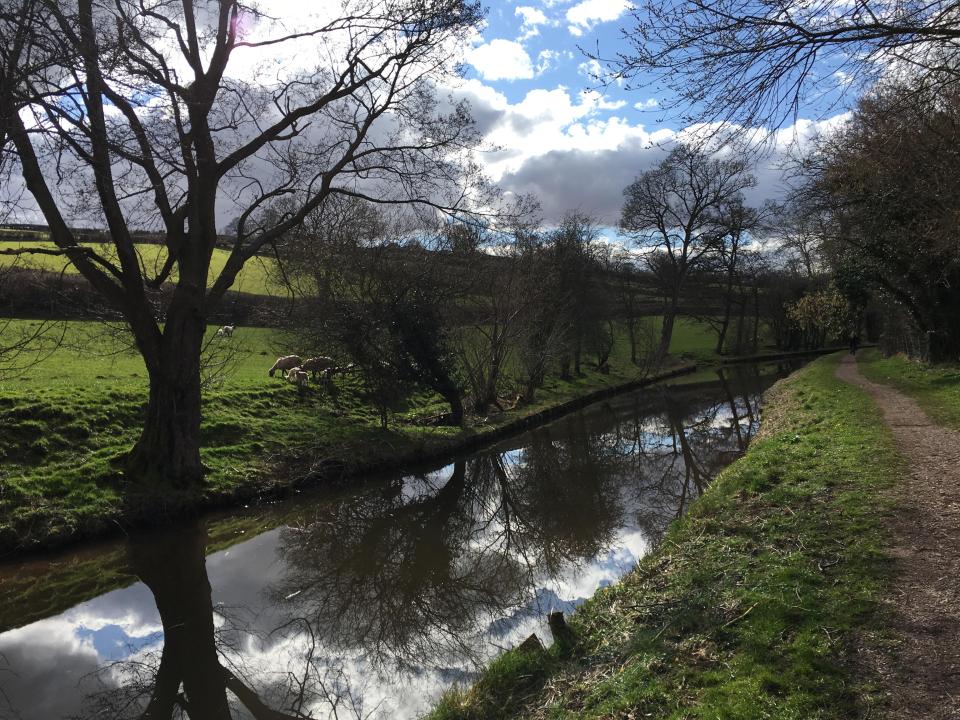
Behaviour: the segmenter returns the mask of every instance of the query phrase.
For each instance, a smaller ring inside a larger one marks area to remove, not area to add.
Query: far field
[[[257,257],[253,259],[244,266],[232,288],[233,291],[262,295],[284,295],[284,289],[274,278],[275,265],[273,259]],[[14,265],[19,268],[76,274],[76,269],[63,258],[53,255],[8,255],[0,254],[0,268]],[[141,260],[141,266],[148,275],[154,276],[163,265],[166,255],[165,249],[162,245],[145,243],[135,245]],[[0,240],[0,252],[24,247],[51,249],[57,247],[50,241],[20,241]],[[211,264],[211,285],[226,263],[228,252],[221,249],[215,249]],[[97,248],[106,258],[116,257],[112,245],[88,243],[83,245]],[[176,281],[175,270],[170,281]]]
[[[141,358],[129,347],[122,329],[91,322],[58,322],[50,325],[28,369],[0,382],[0,421],[5,431],[0,437],[0,549],[96,532],[115,518],[122,497],[118,464],[137,438],[148,383]],[[269,378],[266,373],[278,354],[298,353],[304,356],[323,353],[323,349],[294,347],[294,341],[276,329],[239,327],[233,339],[214,339],[215,327],[208,329],[213,357],[228,360],[205,391],[202,459],[208,467],[209,496],[232,496],[240,488],[250,489],[252,476],[265,489],[287,480],[281,468],[307,457],[342,464],[395,456],[399,450],[416,451],[460,432],[454,428],[426,426],[417,421],[445,410],[439,399],[426,395],[411,398],[408,409],[395,414],[388,430],[381,430],[377,410],[366,401],[358,378],[342,376],[336,401],[314,384],[304,397],[279,377]],[[626,340],[621,337],[610,360],[611,372],[605,376],[584,363],[584,375],[569,382],[549,377],[535,405],[522,409],[528,413],[580,394],[637,377],[638,371],[630,362]],[[704,326],[681,321],[674,336],[673,354],[690,359],[710,356],[714,335]],[[35,321],[0,321],[5,336],[36,330]]]

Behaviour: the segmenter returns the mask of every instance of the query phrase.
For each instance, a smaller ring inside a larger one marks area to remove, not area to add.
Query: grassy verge
[[[856,647],[879,641],[882,625],[876,605],[889,573],[882,519],[889,508],[884,491],[893,483],[900,463],[888,430],[864,393],[835,379],[836,355],[817,360],[773,388],[768,395],[762,432],[744,457],[722,473],[687,517],[672,526],[663,544],[617,585],[600,591],[568,620],[576,639],[572,649],[514,650],[495,661],[472,688],[447,693],[429,717],[434,720],[528,717],[561,718],[623,717],[756,719],[761,718],[849,718],[858,716],[875,691],[850,665]]]
[[[56,545],[116,528],[124,498],[119,462],[138,437],[148,384],[142,360],[117,336],[98,323],[69,322],[52,325],[28,371],[0,383],[0,543],[1,552]],[[609,375],[598,372],[586,361],[583,375],[568,382],[550,376],[534,404],[475,421],[466,430],[422,425],[418,419],[444,410],[437,398],[424,394],[416,396],[394,416],[390,429],[380,429],[378,412],[366,402],[360,381],[348,376],[337,382],[341,392],[335,400],[313,385],[303,397],[283,379],[266,377],[275,356],[290,353],[290,338],[266,328],[243,328],[230,340],[214,340],[218,356],[227,360],[224,374],[205,391],[202,458],[209,470],[205,498],[211,505],[285,488],[293,477],[286,470],[322,461],[343,474],[374,465],[439,452],[459,441],[605,388],[612,388],[637,379],[639,372],[630,362],[625,339],[616,346]],[[710,333],[693,323],[680,323],[675,336],[677,353],[708,345]],[[34,323],[16,320],[6,332],[29,333]]]
[[[877,350],[863,350],[858,357],[860,371],[871,380],[891,384],[915,399],[935,422],[960,430],[960,366],[953,364],[929,365],[910,360],[902,355],[885,357]]]

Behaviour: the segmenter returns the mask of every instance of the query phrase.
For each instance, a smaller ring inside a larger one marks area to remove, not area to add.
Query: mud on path
[[[860,374],[853,356],[847,356],[838,368],[837,377],[867,391],[877,403],[892,430],[897,447],[907,461],[909,471],[895,490],[896,508],[888,524],[893,536],[894,580],[887,600],[897,642],[892,654],[872,653],[862,659],[869,670],[875,672],[888,695],[885,709],[887,717],[914,720],[960,719],[960,500],[960,433],[933,423],[914,400],[892,388],[869,381]]]

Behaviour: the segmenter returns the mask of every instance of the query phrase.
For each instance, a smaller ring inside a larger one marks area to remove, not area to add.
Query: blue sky
[[[541,200],[545,220],[554,221],[573,208],[594,215],[601,225],[616,225],[624,186],[663,157],[670,145],[692,131],[663,110],[655,89],[628,91],[615,83],[603,85],[595,77],[603,68],[590,61],[581,48],[609,57],[625,47],[620,28],[633,26],[627,0],[488,0],[487,24],[465,53],[466,78],[453,95],[469,99],[478,124],[491,148],[483,157],[489,174],[507,191],[535,193]],[[782,156],[787,147],[839,122],[842,116],[810,109],[795,125],[778,131],[770,154],[759,161],[755,171],[759,183],[746,199],[755,204],[783,195]]]
[[[600,70],[599,66],[592,67],[584,51],[607,56],[623,46],[620,27],[629,21],[628,4],[622,0],[552,1],[530,0],[526,3],[497,0],[488,4],[488,25],[482,34],[483,44],[468,56],[469,75],[485,80],[516,102],[532,89],[562,85],[573,90],[585,90],[599,87],[594,76]],[[651,107],[658,100],[648,95],[644,97],[624,92],[614,85],[602,89],[612,98],[625,103],[625,114],[651,121]],[[633,104],[645,104],[642,110],[633,109]]]

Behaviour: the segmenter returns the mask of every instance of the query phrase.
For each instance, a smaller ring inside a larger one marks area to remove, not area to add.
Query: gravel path
[[[897,644],[891,655],[873,654],[864,658],[869,668],[878,673],[888,694],[887,717],[914,720],[960,719],[960,433],[932,423],[916,402],[895,389],[869,381],[860,374],[853,356],[847,356],[838,369],[837,377],[863,389],[875,399],[893,433],[897,447],[908,462],[909,471],[896,491],[896,510],[888,524],[893,535],[892,557],[895,563],[895,576],[889,602]]]

